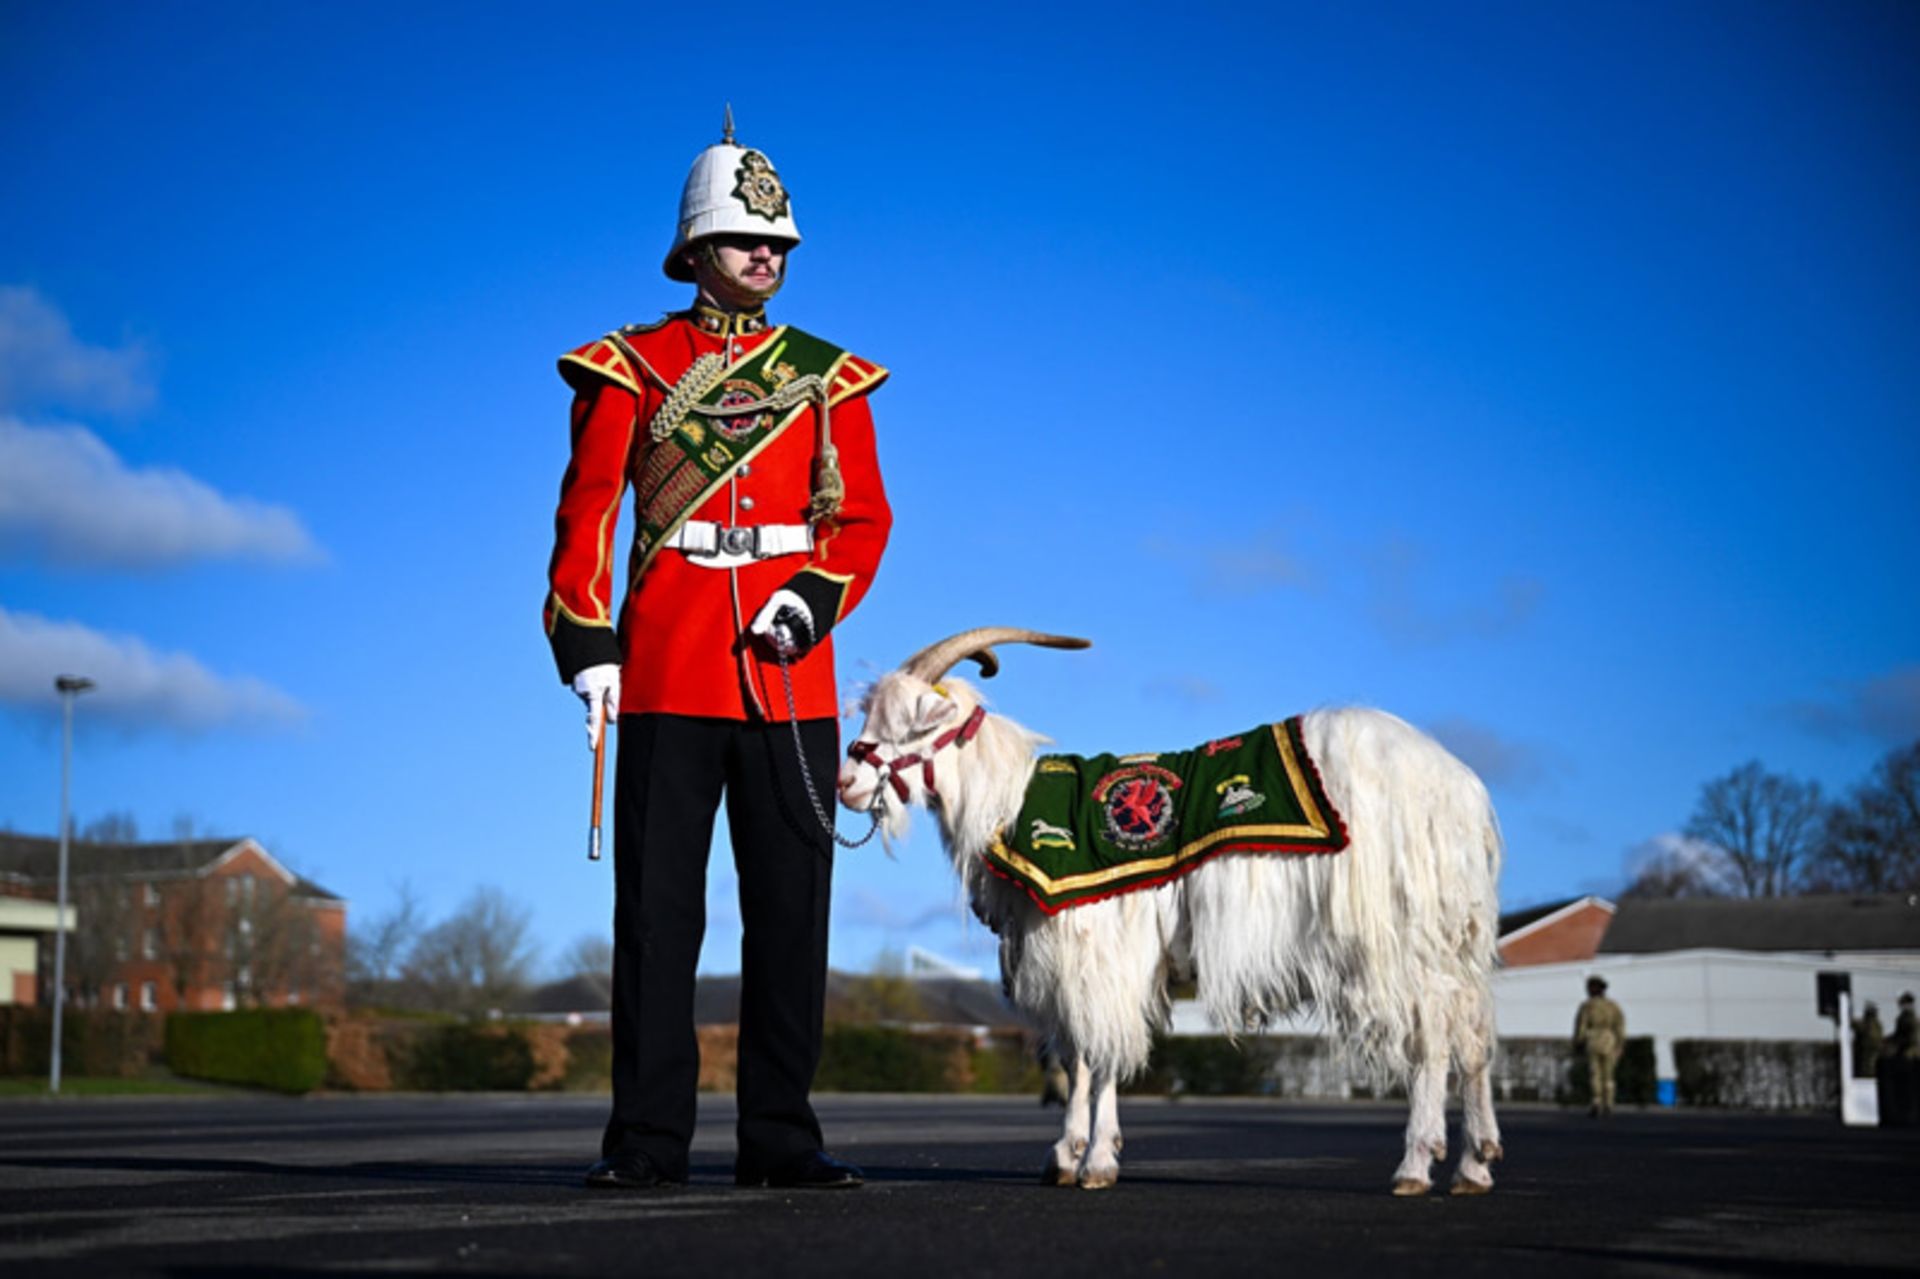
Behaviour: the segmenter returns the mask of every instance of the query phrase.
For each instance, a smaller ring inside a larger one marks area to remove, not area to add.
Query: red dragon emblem
[[[1107,836],[1117,846],[1128,851],[1146,851],[1159,845],[1172,829],[1175,813],[1173,790],[1181,785],[1177,775],[1165,768],[1154,765],[1139,765],[1108,774],[1094,789],[1094,799],[1101,804]]]

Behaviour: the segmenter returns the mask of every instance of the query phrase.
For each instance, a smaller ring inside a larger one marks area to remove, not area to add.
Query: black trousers
[[[603,1138],[603,1155],[643,1153],[669,1176],[685,1176],[695,1123],[699,1054],[693,1019],[694,978],[705,927],[706,869],[715,816],[724,793],[734,852],[743,929],[740,1028],[737,1074],[738,1156],[741,1166],[762,1171],[822,1148],[822,1135],[808,1098],[821,1049],[833,843],[815,816],[801,779],[790,725],[642,713],[620,717],[615,794],[615,953],[612,996],[613,1110]],[[820,798],[831,816],[838,759],[838,723],[826,719],[801,722],[801,736]]]

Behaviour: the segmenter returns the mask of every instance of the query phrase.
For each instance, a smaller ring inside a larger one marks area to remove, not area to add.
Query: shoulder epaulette
[[[560,357],[558,367],[559,374],[577,390],[586,390],[600,381],[610,382],[638,394],[640,389],[640,374],[615,342],[607,337],[586,344]]]
[[[657,320],[650,322],[638,322],[623,326],[616,331],[623,336],[631,336],[654,331],[663,327],[674,318],[672,314],[666,314]]]
[[[834,365],[827,379],[830,405],[873,390],[889,376],[889,371],[883,367],[849,353],[845,353]]]

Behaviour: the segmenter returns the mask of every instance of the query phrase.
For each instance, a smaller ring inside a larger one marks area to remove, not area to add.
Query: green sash
[[[1336,853],[1349,844],[1345,824],[1328,799],[1301,736],[1299,717],[1180,752],[1119,756],[1048,755],[1040,758],[1015,824],[996,839],[985,857],[991,871],[1019,885],[1047,913],[1163,883],[1189,872],[1213,856],[1230,852]]]
[[[760,452],[812,405],[825,403],[827,382],[846,352],[791,326],[779,326],[755,350],[729,366],[716,355],[702,356],[676,383],[648,426],[651,439],[635,483],[636,549],[641,557],[633,573],[643,573],[667,538],[744,463]],[[639,367],[639,357],[628,349],[628,357]]]

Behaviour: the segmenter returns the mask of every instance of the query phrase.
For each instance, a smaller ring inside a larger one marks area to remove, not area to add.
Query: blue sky
[[[159,837],[184,813],[217,832],[247,833],[370,915],[407,879],[438,913],[484,882],[523,900],[549,956],[608,922],[610,872],[583,859],[587,772],[574,699],[555,680],[537,619],[566,429],[559,351],[684,301],[658,270],[685,170],[732,100],[742,139],[774,157],[806,237],[776,312],[895,370],[874,403],[897,529],[875,590],[839,640],[849,686],[951,630],[1001,622],[1089,635],[1091,653],[1011,652],[997,704],[1075,751],[1175,748],[1322,704],[1376,703],[1436,732],[1488,777],[1508,832],[1507,905],[1618,888],[1639,850],[1683,825],[1702,783],[1749,759],[1842,789],[1920,729],[1920,428],[1920,14],[1904,3],[1387,6],[976,6],[913,17],[887,6],[731,7],[698,17],[521,6],[135,6],[108,25],[77,11],[0,2],[0,816],[0,824],[50,834],[58,824],[58,735],[49,671],[85,667],[102,685],[81,707],[74,804],[81,820],[124,809]],[[911,943],[990,967],[924,823],[890,861],[872,846],[840,860],[832,960],[851,969]],[[735,882],[716,852],[706,968],[737,967]]]

